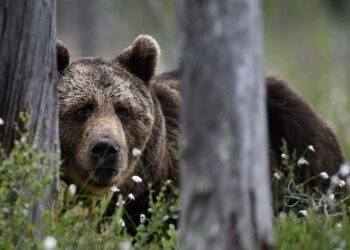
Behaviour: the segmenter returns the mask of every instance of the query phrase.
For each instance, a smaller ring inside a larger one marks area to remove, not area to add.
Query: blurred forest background
[[[274,75],[287,81],[291,87],[304,97],[337,134],[343,148],[346,159],[350,159],[350,22],[350,0],[262,0],[263,5],[265,60],[265,67],[266,75]],[[110,60],[131,43],[138,34],[149,34],[155,37],[161,46],[162,53],[158,73],[177,68],[179,54],[174,0],[58,0],[57,18],[58,22],[58,38],[67,45],[73,58],[84,56],[100,56]]]

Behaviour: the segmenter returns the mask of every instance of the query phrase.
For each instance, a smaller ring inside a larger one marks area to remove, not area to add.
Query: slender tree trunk
[[[183,161],[181,178],[182,214],[180,223],[182,249],[272,249],[272,229],[268,167],[267,142],[267,126],[265,92],[262,67],[262,50],[260,0],[224,0],[218,1],[178,0],[178,17],[182,34],[182,64],[181,62],[183,101]]]
[[[15,124],[20,124],[19,115],[21,111],[30,111],[29,133],[35,140],[35,145],[40,149],[48,154],[53,153],[58,153],[58,127],[56,51],[56,0],[0,0],[0,117],[6,122],[0,128],[0,142],[8,154],[11,150],[15,139],[17,135],[14,129]],[[57,184],[57,176],[55,182],[45,190],[45,196],[43,201],[37,201],[34,211],[31,211],[31,221],[36,225],[38,230],[41,223],[40,218],[43,210],[51,208],[54,190]],[[58,169],[54,169],[54,177],[58,174]],[[54,164],[51,168],[57,168],[59,164]],[[43,171],[49,166],[43,166]]]

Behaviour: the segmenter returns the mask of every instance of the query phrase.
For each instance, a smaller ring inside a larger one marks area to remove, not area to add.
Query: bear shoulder
[[[344,159],[339,144],[335,135],[329,127],[317,114],[305,100],[295,92],[283,81],[275,77],[266,77],[267,95],[267,103],[269,130],[270,146],[275,154],[276,161],[279,163],[282,151],[282,140],[286,140],[287,146],[291,154],[295,149],[298,156],[303,156],[308,146],[312,144],[317,152],[307,152],[304,156],[308,161],[310,165],[311,175],[316,175],[321,172],[325,171],[331,175],[338,171],[339,167],[344,161]]]

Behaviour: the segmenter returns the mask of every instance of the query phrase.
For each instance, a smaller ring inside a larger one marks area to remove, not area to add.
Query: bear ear
[[[134,74],[144,81],[147,82],[153,77],[160,53],[160,49],[158,44],[154,38],[148,35],[141,35],[136,38],[131,46],[126,49],[112,61],[118,62],[127,69]]]
[[[62,71],[64,69],[68,66],[70,60],[70,56],[67,48],[62,41],[58,40],[57,41],[57,48],[56,46],[57,54],[57,61],[58,71]]]

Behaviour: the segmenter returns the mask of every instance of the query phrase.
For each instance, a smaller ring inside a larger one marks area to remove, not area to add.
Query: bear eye
[[[129,117],[130,113],[128,109],[124,107],[120,107],[116,108],[116,114],[118,115],[119,119],[125,122]]]
[[[78,109],[75,114],[76,118],[81,121],[85,120],[90,116],[92,112],[92,107],[88,105]]]

